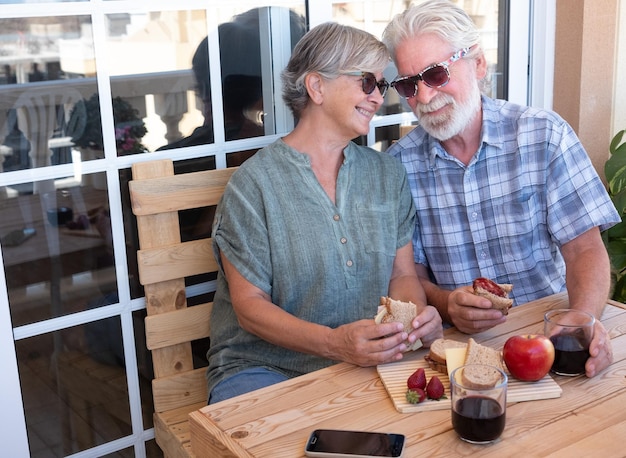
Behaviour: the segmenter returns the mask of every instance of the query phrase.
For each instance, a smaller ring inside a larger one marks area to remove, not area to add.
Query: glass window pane
[[[127,436],[132,433],[127,382],[119,317],[112,317],[59,331],[17,341],[16,346],[31,456],[65,456],[107,442]]]
[[[70,163],[88,159],[79,155],[72,155],[73,133],[83,125],[70,125],[70,114],[74,106],[84,98],[96,92],[93,41],[89,16],[67,16],[0,19],[0,60],[2,64],[2,75],[0,79],[0,158],[0,171],[10,171]],[[90,78],[76,78],[89,73]],[[85,56],[82,60],[76,56]]]
[[[207,34],[206,15],[203,10],[110,14],[106,16],[106,43],[107,68],[110,74],[112,97],[121,103],[125,103],[126,119],[116,114],[114,108],[115,132],[118,156],[156,150],[170,146],[193,134],[198,144],[213,143],[212,125],[206,126],[202,103],[195,96],[197,88],[191,66],[197,46]],[[208,50],[205,45],[202,60],[206,66],[208,60]],[[145,131],[138,129],[133,130],[133,126],[144,127]],[[209,112],[206,117],[211,121]]]
[[[218,29],[224,110],[225,136],[226,140],[231,140],[279,133],[284,125],[281,119],[288,114],[279,111],[281,96],[279,87],[274,84],[274,76],[280,74],[292,49],[305,32],[305,22],[302,5],[295,4],[291,9],[284,7],[265,7],[255,8],[245,11],[233,11],[232,17],[220,24]],[[228,8],[222,7],[222,16],[226,15]]]
[[[99,306],[117,301],[117,284],[114,266],[110,219],[108,212],[108,193],[104,184],[104,172],[89,175],[5,187],[4,191],[11,196],[0,200],[0,211],[3,216],[0,222],[1,245],[8,288],[9,303],[14,327]]]
[[[149,458],[163,458],[163,453],[159,446],[157,445],[155,440],[154,439],[145,443],[146,451],[146,456]]]
[[[107,67],[111,75],[112,94],[130,103],[137,111],[131,122],[143,121],[147,130],[146,135],[132,137],[150,151],[213,143],[216,138],[215,129],[223,129],[221,135],[226,141],[272,134],[281,128],[285,113],[279,112],[274,103],[275,77],[282,69],[282,61],[275,56],[288,57],[292,47],[305,32],[304,5],[297,1],[292,9],[284,7],[267,7],[243,10],[239,7],[221,6],[215,12],[220,19],[217,36],[210,34],[215,43],[209,42],[204,11],[176,11],[107,15]],[[222,83],[221,102],[212,96],[210,58],[219,63]],[[213,109],[222,107],[223,125],[214,126]],[[116,136],[119,144],[129,138],[119,127],[116,120]],[[219,55],[210,55],[210,48],[219,50]],[[118,145],[118,155],[125,154]]]

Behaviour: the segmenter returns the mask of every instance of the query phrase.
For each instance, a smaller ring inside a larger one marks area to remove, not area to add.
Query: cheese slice
[[[465,348],[445,348],[446,360],[446,364],[449,377],[453,370],[465,364],[466,353],[467,349]]]

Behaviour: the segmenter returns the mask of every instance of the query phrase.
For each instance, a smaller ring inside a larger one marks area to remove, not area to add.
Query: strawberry
[[[429,381],[426,387],[426,394],[429,399],[438,400],[444,397],[445,391],[443,384],[437,376],[433,376]]]
[[[413,390],[417,389],[424,390],[426,387],[426,377],[424,368],[418,368],[407,380],[407,386],[409,390]]]
[[[412,404],[417,404],[425,400],[426,396],[425,392],[421,389],[419,388],[414,388],[416,389],[411,389],[407,390],[406,395],[407,402],[411,403]]]

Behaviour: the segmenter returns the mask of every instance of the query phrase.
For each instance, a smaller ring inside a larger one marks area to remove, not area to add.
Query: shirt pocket
[[[537,195],[533,192],[524,192],[520,191],[515,193],[504,196],[493,203],[495,227],[502,232],[501,236],[513,236],[526,234],[532,232],[534,227],[536,226],[535,215],[539,210],[537,203]]]
[[[517,263],[528,261],[534,257],[533,253],[537,250],[542,250],[549,245],[549,238],[545,224],[545,209],[540,203],[539,196],[534,192],[518,192],[500,200],[493,208],[495,212],[494,219],[495,223],[490,236],[498,240],[504,259],[513,260]]]
[[[389,256],[395,256],[396,252],[397,230],[397,217],[390,205],[361,205],[357,207],[358,211],[357,217],[361,234],[360,238],[364,246],[365,252],[372,253],[382,253]]]

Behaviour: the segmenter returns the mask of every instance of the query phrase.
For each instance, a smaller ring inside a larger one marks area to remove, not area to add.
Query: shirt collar
[[[503,145],[503,138],[501,130],[501,122],[502,118],[499,114],[499,106],[495,100],[483,95],[481,96],[482,104],[482,110],[483,116],[481,134],[481,144],[477,156],[484,150],[485,144],[501,149]],[[426,133],[425,139],[429,153],[430,160],[434,161],[437,156],[449,160],[456,160],[453,156],[449,155],[442,146],[440,141]]]
[[[302,154],[287,144],[279,137],[278,142],[282,150],[281,154],[284,154],[287,159],[298,165],[303,166],[310,167],[310,157],[306,154]],[[348,164],[353,161],[356,154],[358,154],[358,146],[353,142],[351,140],[343,150],[344,157],[343,164]]]

